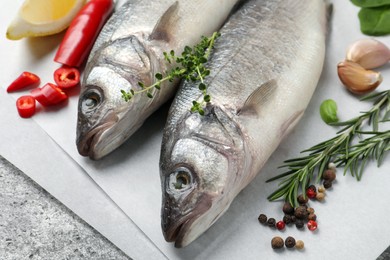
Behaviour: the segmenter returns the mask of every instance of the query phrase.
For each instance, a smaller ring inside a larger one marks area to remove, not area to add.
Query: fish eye
[[[93,90],[85,94],[82,101],[82,106],[83,110],[89,110],[93,109],[98,106],[101,100],[100,94]]]
[[[192,186],[192,176],[189,170],[183,167],[182,167],[171,173],[169,177],[169,186],[171,190],[183,191],[186,190]]]

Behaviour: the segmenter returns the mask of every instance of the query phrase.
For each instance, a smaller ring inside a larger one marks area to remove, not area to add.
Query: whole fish
[[[211,73],[205,80],[212,101],[205,107],[205,116],[190,112],[193,100],[201,102],[203,96],[198,89],[196,84],[186,83],[181,86],[172,104],[164,131],[160,161],[160,173],[163,196],[162,203],[162,228],[166,241],[175,242],[176,248],[188,245],[212,225],[228,208],[235,197],[257,174],[284,137],[297,124],[309,102],[319,80],[324,62],[328,4],[321,0],[276,0],[270,1],[252,0],[247,2],[235,13],[229,19],[221,30],[221,37],[217,39],[214,51],[208,64]]]
[[[132,135],[143,123],[147,117],[151,114],[175,93],[177,82],[167,82],[161,85],[161,91],[153,90],[154,98],[150,99],[145,95],[137,95],[128,103],[122,98],[121,89],[127,92],[131,89],[140,90],[138,82],[142,82],[147,86],[153,84],[155,79],[154,75],[159,72],[164,73],[175,65],[169,64],[164,60],[163,52],[173,50],[177,53],[181,53],[185,46],[192,46],[200,41],[201,36],[208,36],[221,27],[238,0],[183,0],[179,1],[169,0],[148,1],[144,0],[129,0],[113,15],[104,27],[98,38],[88,59],[81,88],[78,109],[77,134],[77,147],[80,154],[95,159],[99,159],[114,150]]]

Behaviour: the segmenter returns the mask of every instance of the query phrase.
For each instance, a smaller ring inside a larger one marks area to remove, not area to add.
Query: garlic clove
[[[367,69],[371,69],[379,67],[389,62],[390,58],[390,49],[386,45],[381,42],[371,38],[362,39],[355,42],[347,48],[347,53],[346,58],[348,61],[352,61],[360,64],[363,68]]]
[[[381,73],[370,70],[367,70],[358,64],[354,62],[348,61],[344,61],[337,64],[338,75],[340,79],[346,88],[353,93],[358,94],[364,94],[372,91],[379,86],[383,79]]]

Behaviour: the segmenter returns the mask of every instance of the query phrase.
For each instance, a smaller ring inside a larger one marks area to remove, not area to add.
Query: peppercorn
[[[299,204],[303,205],[301,204],[306,204],[308,201],[308,197],[303,195],[304,194],[300,194],[297,199]]]
[[[316,230],[318,226],[317,222],[313,220],[309,220],[307,224],[308,228],[310,231],[314,231]]]
[[[332,186],[332,181],[326,180],[324,180],[323,183],[324,188],[327,189],[331,188]]]
[[[311,208],[307,208],[307,210],[308,214],[312,214],[316,211],[314,209],[310,207]]]
[[[280,249],[284,247],[284,242],[282,238],[278,236],[274,237],[271,241],[271,245],[273,249]]]
[[[304,206],[300,206],[295,209],[295,214],[294,214],[297,219],[305,219],[308,215],[307,208]]]
[[[268,226],[271,227],[275,227],[276,221],[274,218],[269,218],[267,221]]]
[[[304,221],[300,219],[297,219],[295,223],[296,227],[300,229],[304,227]]]
[[[314,220],[315,221],[317,217],[314,213],[311,213],[310,215],[309,213],[308,220]]]
[[[286,238],[285,242],[285,246],[288,248],[293,248],[296,244],[296,242],[294,238],[290,236]]]
[[[306,192],[307,197],[311,199],[315,198],[317,193],[316,190],[309,188],[308,188]]]
[[[267,221],[267,216],[264,214],[260,214],[258,218],[258,219],[261,224],[265,224]]]
[[[318,192],[316,196],[316,198],[319,202],[320,201],[324,200],[325,196],[325,194],[321,192]]]
[[[311,185],[306,189],[308,189],[312,190],[316,192],[316,186],[315,185]]]
[[[292,214],[294,213],[294,209],[290,203],[289,202],[285,202],[283,206],[283,212],[286,214]]]
[[[325,193],[325,189],[324,186],[319,186],[318,188],[318,192]]]
[[[325,180],[334,181],[336,177],[336,175],[335,170],[329,169],[328,169],[324,171],[322,177]]]
[[[295,223],[296,222],[296,218],[295,215],[292,215],[291,218],[291,223]]]
[[[291,224],[292,222],[292,216],[290,215],[285,215],[283,218],[283,222],[287,225]]]
[[[285,227],[285,223],[282,221],[278,221],[276,224],[276,228],[279,230],[283,230]]]
[[[295,245],[295,249],[296,247],[299,251],[300,250],[304,248],[304,242],[301,240],[297,240]]]

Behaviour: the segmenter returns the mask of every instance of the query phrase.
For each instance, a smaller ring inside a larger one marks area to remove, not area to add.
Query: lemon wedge
[[[67,28],[80,9],[82,8],[86,1],[87,0],[25,0],[25,1],[20,8],[16,16],[8,27],[6,35],[9,40],[17,40],[26,37],[32,37],[50,35],[60,32]]]

